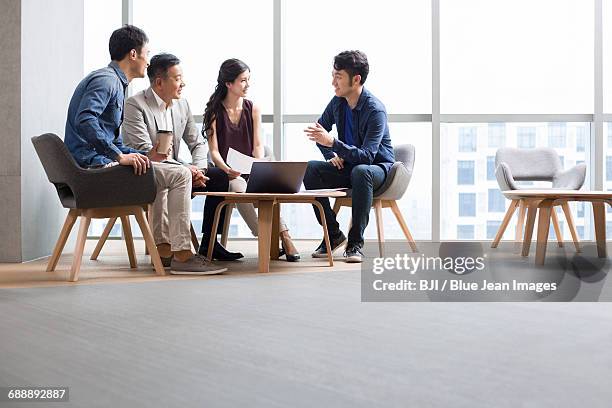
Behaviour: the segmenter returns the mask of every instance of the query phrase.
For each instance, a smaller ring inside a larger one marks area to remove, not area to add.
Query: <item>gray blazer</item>
[[[157,104],[152,88],[150,87],[125,100],[124,121],[122,127],[122,133],[125,144],[136,149],[148,152],[157,141],[157,129],[156,122],[161,124],[162,113]],[[187,101],[183,99],[173,100],[173,105],[171,109],[174,132],[174,147],[172,151],[172,158],[180,163],[187,164],[179,160],[178,153],[181,138],[185,141],[191,153],[193,165],[201,169],[207,168],[208,147],[197,128]]]

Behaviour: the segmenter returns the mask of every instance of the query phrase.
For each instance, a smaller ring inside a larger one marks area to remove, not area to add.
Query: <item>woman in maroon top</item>
[[[226,163],[228,151],[230,147],[246,155],[256,158],[264,158],[264,148],[261,138],[261,112],[258,106],[251,101],[245,98],[249,87],[250,77],[250,69],[245,63],[237,59],[228,59],[222,63],[217,80],[217,85],[206,106],[204,116],[203,134],[208,139],[210,155],[215,165],[227,173],[229,177],[229,190],[236,192],[244,192],[246,188],[246,180],[241,177],[239,172],[230,168]],[[299,254],[292,242],[286,225],[281,217],[279,230],[283,248],[288,261],[299,261]],[[244,203],[235,205],[254,236],[258,236],[258,228],[257,216],[253,204]]]

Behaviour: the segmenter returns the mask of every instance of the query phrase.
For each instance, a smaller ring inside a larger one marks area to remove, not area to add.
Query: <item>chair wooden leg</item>
[[[342,205],[341,204],[341,200],[339,199],[335,199],[334,205],[333,207],[333,211],[337,216],[339,212]]]
[[[64,247],[72,229],[78,217],[78,210],[71,209],[68,213],[52,254],[47,265],[46,272],[53,272],[55,269]]]
[[[381,258],[384,257],[384,233],[383,229],[382,208],[382,200],[375,200],[374,205],[375,214],[377,227],[378,242],[379,248],[379,253]]]
[[[498,245],[513,215],[518,204],[519,200],[512,200],[506,213],[496,235],[491,245],[491,248],[497,248]]]
[[[523,241],[523,236],[525,221],[526,212],[527,206],[525,200],[521,199],[519,202],[519,213],[515,231],[515,242],[519,243]]]
[[[529,255],[530,248],[536,216],[538,210],[538,206],[539,202],[536,200],[532,200],[528,202],[527,221],[526,219],[525,233],[523,241],[523,246],[521,255],[525,257]]]
[[[235,205],[233,204],[228,204],[226,207],[225,217],[224,221],[222,234],[221,239],[221,244],[225,247],[227,247],[228,236],[229,234],[229,229],[231,221],[231,216]]]
[[[318,210],[320,215],[321,223],[323,229],[324,235],[324,239],[326,247],[329,265],[333,267],[333,255],[330,241],[327,226],[324,210],[322,205],[317,201],[313,199],[312,203]]]
[[[111,217],[108,221],[102,234],[99,239],[97,244],[90,258],[92,260],[97,260],[98,257],[112,229],[116,222],[117,217]]]
[[[563,239],[562,232],[560,228],[558,218],[555,207],[552,207],[551,212],[551,218],[555,232],[559,247],[563,247]]]
[[[130,223],[129,216],[120,216],[121,221],[124,235],[124,238],[131,268],[137,268],[137,262],[134,247],[133,237],[132,235]]]
[[[149,226],[151,225],[152,213],[152,204],[151,206],[150,204],[146,206],[146,218]],[[145,244],[145,255],[149,255],[150,253],[148,248]]]
[[[197,235],[193,227],[193,224],[190,224],[190,227],[191,241],[196,253],[198,252],[200,243],[197,237]]]
[[[70,274],[69,281],[74,282],[78,280],[82,258],[84,250],[85,242],[87,238],[88,229],[90,224],[91,218],[87,216],[81,216],[78,235]]]
[[[571,211],[568,203],[566,202],[561,205],[573,240],[577,252],[581,252],[580,241],[576,229]]]
[[[418,250],[415,242],[404,219],[398,206],[395,200],[388,201],[389,205],[399,224],[413,252],[417,252]]]
[[[138,223],[144,238],[146,246],[150,254],[153,265],[157,275],[162,276],[166,275],[164,268],[161,262],[160,256],[158,251],[150,228],[146,218],[144,210],[140,209],[134,215]]]
[[[605,211],[605,207],[603,202],[597,202],[593,201],[592,204],[593,210],[595,231],[597,247],[598,257],[603,258],[607,256],[606,252],[606,234]]]
[[[539,204],[539,215],[536,248],[536,256],[535,263],[538,265],[543,265],[545,260],[549,231],[550,228],[551,212],[555,210],[552,206],[552,200],[545,200]]]

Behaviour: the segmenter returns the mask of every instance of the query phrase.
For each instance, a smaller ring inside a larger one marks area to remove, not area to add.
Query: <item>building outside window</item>
[[[535,148],[536,144],[536,127],[524,127],[522,126],[517,128],[517,146],[520,148]]]
[[[495,164],[495,157],[493,156],[487,156],[487,180],[494,180],[496,179],[495,174],[495,169],[496,171]]]
[[[487,225],[486,236],[487,239],[494,239],[501,224],[501,221],[487,221]]]
[[[461,127],[459,130],[459,152],[476,152],[477,144],[477,127]]]
[[[497,148],[504,147],[505,145],[506,127],[506,123],[488,123],[488,148]]]
[[[576,129],[576,151],[579,152],[585,152],[586,144],[586,136],[587,130],[585,126],[577,126]]]
[[[474,185],[474,174],[475,162],[472,160],[459,160],[457,163],[457,183],[460,185]]]
[[[459,193],[459,216],[476,216],[476,193]]]
[[[467,240],[474,239],[474,225],[458,225],[457,228],[457,239],[463,239]]]
[[[488,189],[488,212],[505,212],[505,199],[500,190],[498,189]]]
[[[549,146],[553,148],[565,148],[567,143],[567,127],[566,123],[549,123],[548,128],[548,134]]]

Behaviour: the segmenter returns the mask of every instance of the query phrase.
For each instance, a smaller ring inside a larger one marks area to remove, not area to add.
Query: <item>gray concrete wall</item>
[[[25,261],[45,256],[51,253],[67,212],[60,204],[54,187],[49,183],[31,142],[31,137],[49,132],[57,134],[63,139],[68,104],[76,85],[83,78],[84,44],[84,6],[82,0],[64,0],[58,1],[36,0],[22,0],[21,51],[21,215],[21,260]]]
[[[21,135],[20,104],[21,74],[20,69],[21,47],[21,2],[14,0],[0,0],[0,49],[2,53],[0,60],[0,87],[1,91],[0,104],[0,143],[0,261],[7,262],[21,261],[20,221],[21,217],[20,203],[21,199],[20,167]]]
[[[84,45],[83,34],[84,8],[82,0],[47,1],[43,0],[0,0],[0,47],[2,54],[0,61],[0,87],[2,94],[0,101],[0,121],[2,128],[0,157],[0,262],[21,262],[49,255],[59,234],[66,212],[60,205],[54,188],[48,181],[29,138],[47,132],[53,132],[63,137],[68,102],[77,83],[83,76]]]

